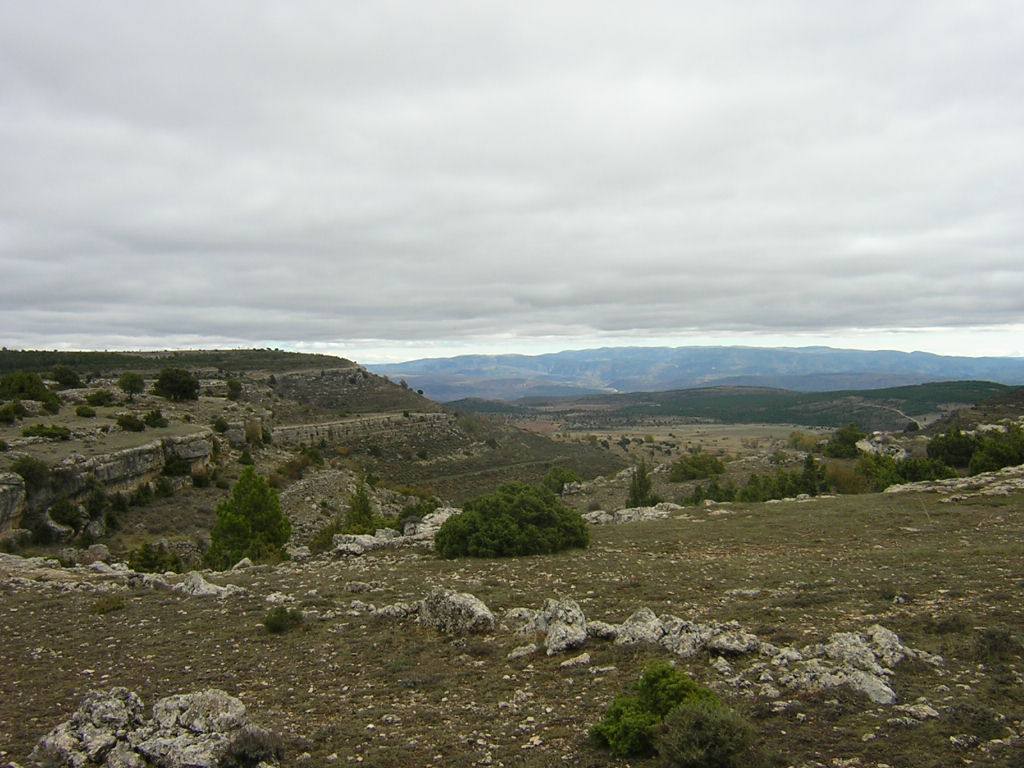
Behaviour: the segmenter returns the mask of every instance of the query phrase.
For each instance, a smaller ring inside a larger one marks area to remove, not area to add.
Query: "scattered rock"
[[[206,581],[202,574],[196,571],[192,571],[185,575],[184,580],[174,586],[173,590],[190,596],[223,598],[243,592],[242,588],[232,585],[222,587]]]
[[[437,589],[432,592],[420,603],[419,620],[423,623],[447,634],[461,634],[487,632],[493,630],[496,623],[494,615],[486,605],[473,595],[466,593],[457,593],[451,590]]]
[[[587,638],[587,626],[585,617],[577,602],[567,599],[556,600],[548,599],[536,619],[535,625],[538,630],[546,633],[545,644],[548,656],[576,648],[585,643]]]
[[[559,664],[559,668],[572,668],[591,665],[591,657],[589,653],[584,652],[584,653],[564,661]]]
[[[535,653],[539,650],[537,645],[534,642],[526,645],[516,647],[507,655],[507,659],[512,660],[524,657]]]

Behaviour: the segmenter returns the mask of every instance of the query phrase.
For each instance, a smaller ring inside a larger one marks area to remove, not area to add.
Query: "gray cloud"
[[[1009,2],[695,4],[691,3],[236,3],[155,5],[123,2],[4,4],[0,11],[0,341],[9,345],[138,346],[214,343],[343,345],[354,338],[404,348],[443,341],[664,337],[705,333],[793,334],[974,326],[1014,329],[1024,320],[1024,16]]]

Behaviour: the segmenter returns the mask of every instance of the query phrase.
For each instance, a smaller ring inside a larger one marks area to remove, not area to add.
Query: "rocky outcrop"
[[[244,591],[241,587],[230,585],[223,587],[207,581],[202,574],[196,571],[191,571],[185,575],[184,580],[172,587],[174,591],[190,596],[224,598]]]
[[[959,477],[942,480],[926,481],[889,486],[884,493],[930,492],[942,494],[945,498],[940,501],[949,502],[958,501],[973,497],[996,496],[1004,496],[1024,490],[1024,465],[1003,468],[997,471],[982,473],[969,477]]]
[[[362,555],[371,551],[412,546],[432,546],[435,535],[445,521],[452,516],[461,513],[462,509],[443,507],[427,515],[420,521],[407,524],[403,535],[390,528],[379,529],[373,534],[337,534],[332,538],[333,554],[337,557]]]
[[[664,502],[650,507],[638,507],[621,509],[611,512],[600,510],[584,513],[583,518],[589,523],[596,525],[629,523],[633,522],[664,519],[669,517],[672,513],[682,510],[682,506],[672,503]]]
[[[587,625],[585,617],[580,607],[575,601],[567,599],[548,599],[535,620],[536,630],[545,633],[545,645],[548,656],[583,646],[587,639]]]
[[[71,717],[54,728],[39,741],[30,758],[35,765],[74,768],[101,766],[108,768],[217,768],[231,760],[233,764],[275,764],[280,755],[277,737],[249,722],[244,703],[217,688],[159,699],[154,705],[151,719],[146,717],[144,704],[138,695],[124,688],[89,692]]]
[[[281,446],[316,445],[323,443],[329,445],[346,445],[370,436],[378,440],[386,440],[423,432],[431,433],[439,429],[452,427],[455,423],[452,415],[445,413],[411,413],[407,416],[400,414],[357,417],[338,421],[313,424],[276,426],[272,431],[273,444]]]
[[[421,602],[419,612],[419,621],[446,634],[464,634],[486,632],[493,630],[496,622],[493,614],[485,604],[473,595],[466,593],[458,593],[450,590],[438,589],[432,592]]]
[[[3,472],[0,476],[0,535],[8,531],[21,527],[21,520],[25,507],[26,494],[24,481],[19,474]]]

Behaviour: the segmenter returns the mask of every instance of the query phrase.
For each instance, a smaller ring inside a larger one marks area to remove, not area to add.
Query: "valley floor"
[[[890,682],[902,705],[926,701],[939,715],[915,724],[843,687],[811,695],[784,690],[778,700],[752,696],[731,684],[706,652],[676,663],[748,714],[781,765],[923,768],[964,764],[1010,766],[1021,748],[998,743],[1023,732],[1024,684],[1020,647],[993,645],[992,638],[1024,634],[1024,494],[941,503],[934,494],[888,494],[682,510],[666,520],[594,527],[589,550],[513,560],[442,560],[424,551],[406,550],[208,575],[210,582],[241,585],[246,593],[220,599],[191,597],[168,591],[121,591],[97,577],[63,582],[54,574],[26,578],[0,570],[0,757],[23,762],[37,739],[72,712],[88,689],[127,686],[148,702],[175,693],[217,686],[242,699],[256,721],[289,737],[286,765],[463,766],[627,765],[588,744],[585,736],[613,698],[636,679],[647,660],[670,657],[656,646],[624,646],[594,639],[587,642],[590,664],[562,669],[566,655],[506,659],[508,652],[527,641],[506,631],[465,638],[448,637],[416,624],[349,612],[354,599],[381,605],[422,598],[435,585],[472,593],[499,615],[511,607],[539,608],[547,598],[563,596],[577,600],[589,620],[620,622],[640,606],[698,621],[738,621],[743,629],[779,646],[821,643],[833,632],[860,632],[876,622],[896,632],[907,645],[944,657],[942,667],[904,660]],[[272,593],[281,593],[320,617],[285,635],[271,635],[261,625]],[[351,582],[369,584],[369,592],[352,593]],[[952,739],[966,734],[979,737],[976,745]]]

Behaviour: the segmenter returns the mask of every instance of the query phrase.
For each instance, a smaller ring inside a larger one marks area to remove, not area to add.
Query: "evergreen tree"
[[[651,477],[645,461],[641,459],[634,470],[630,483],[627,507],[635,507],[652,506],[659,503],[660,499],[653,491]]]
[[[365,533],[373,533],[375,529],[375,520],[372,505],[364,478],[360,478],[354,490],[349,499],[349,506],[344,521],[344,529],[346,533],[354,534]]]
[[[206,556],[207,564],[214,568],[225,569],[247,556],[255,562],[281,560],[284,556],[283,548],[291,534],[291,523],[283,513],[277,492],[250,466],[244,470],[230,497],[217,507],[217,521],[211,533],[211,546]]]
[[[139,373],[131,372],[125,372],[120,377],[117,383],[118,387],[128,395],[129,400],[133,400],[135,395],[143,392],[145,383],[143,378]]]

